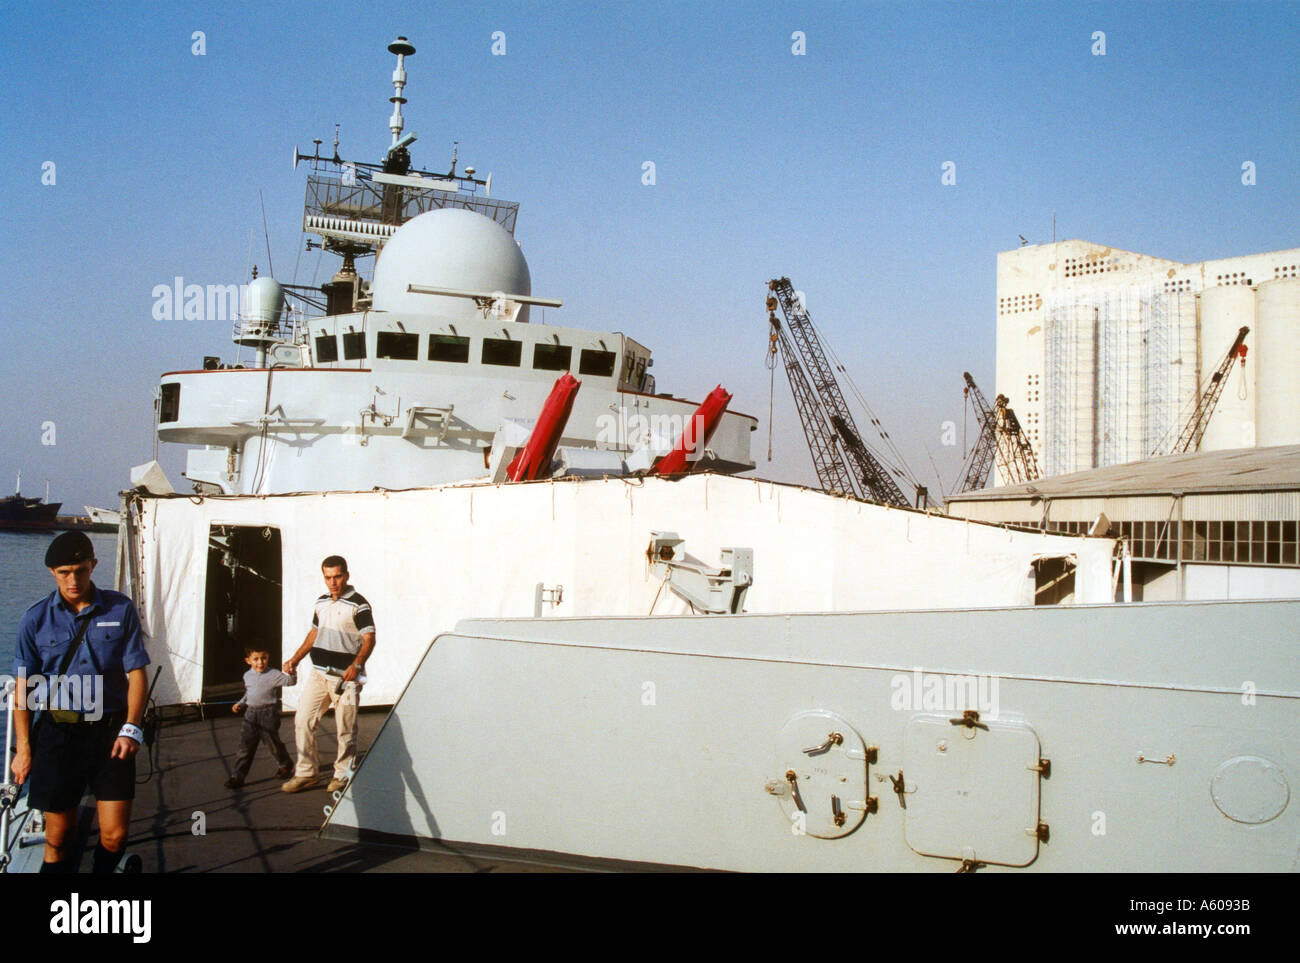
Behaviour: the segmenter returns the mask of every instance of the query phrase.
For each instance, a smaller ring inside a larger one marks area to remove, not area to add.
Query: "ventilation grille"
[[[999,298],[999,314],[1021,313],[1036,310],[1042,306],[1042,301],[1040,293],[1011,296]]]

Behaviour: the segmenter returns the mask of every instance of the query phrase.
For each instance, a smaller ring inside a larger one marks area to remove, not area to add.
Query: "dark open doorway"
[[[1077,560],[1074,556],[1061,556],[1057,557],[1041,557],[1034,560],[1035,582],[1035,605],[1056,605],[1073,602],[1074,597]]]
[[[234,700],[242,693],[242,677],[247,667],[244,662],[245,647],[252,646],[267,649],[274,667],[282,663],[282,563],[280,531],[268,526],[214,525],[210,527],[205,604],[203,672],[203,697],[204,702]]]

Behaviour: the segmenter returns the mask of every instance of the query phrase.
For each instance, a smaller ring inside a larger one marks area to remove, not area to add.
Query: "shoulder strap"
[[[87,617],[83,620],[66,654],[63,659],[59,669],[58,675],[61,676],[65,675],[74,655],[80,646],[81,641],[87,630],[93,616],[87,614]]]

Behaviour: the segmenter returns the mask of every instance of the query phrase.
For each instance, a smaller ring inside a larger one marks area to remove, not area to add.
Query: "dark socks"
[[[92,873],[97,874],[110,874],[114,873],[119,860],[122,856],[122,852],[112,852],[104,848],[102,843],[97,843],[94,852]]]
[[[75,865],[70,861],[64,861],[52,862],[44,861],[41,866],[40,873],[59,874],[71,874],[75,872]]]

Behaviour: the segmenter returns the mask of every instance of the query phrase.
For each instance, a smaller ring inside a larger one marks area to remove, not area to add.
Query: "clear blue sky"
[[[766,279],[788,274],[806,294],[810,311],[921,479],[935,485],[927,449],[951,484],[961,452],[940,446],[941,422],[962,419],[961,371],[993,387],[996,253],[1029,241],[1074,236],[1185,262],[1297,246],[1300,7],[1293,3],[952,4],[225,3],[7,5],[2,14],[0,170],[9,251],[1,277],[0,489],[22,468],[25,489],[69,503],[113,504],[130,466],[151,457],[151,392],[161,371],[196,367],[204,354],[234,355],[228,324],[152,320],[152,289],[178,275],[199,284],[245,281],[251,229],[257,231],[254,260],[266,271],[258,192],[264,191],[277,277],[325,281],[337,261],[299,252],[304,171],[290,171],[290,151],[341,126],[343,155],[375,160],[387,145],[392,36],[411,37],[407,117],[416,165],[442,169],[457,138],[462,162],[494,173],[494,194],[522,203],[517,235],[530,262],[535,294],[567,301],[556,321],[624,331],[653,348],[660,389],[696,398],[720,381],[736,394],[733,406],[763,419],[754,439],[760,475],[807,482],[814,476],[783,377],[776,379],[775,460],[767,464]],[[182,456],[164,446],[164,465],[179,485]],[[492,32],[506,33],[506,56],[491,56]],[[1256,163],[1257,185],[1241,185],[1241,163]],[[956,164],[957,186],[940,184],[943,162]],[[1105,31],[1106,56],[1092,55],[1093,31]],[[205,31],[206,55],[191,54],[193,31]],[[657,184],[641,185],[644,161],[656,163]],[[53,421],[57,444],[42,446],[42,423]],[[806,55],[791,54],[793,32],[806,34]],[[41,185],[44,162],[55,162],[56,185]]]

